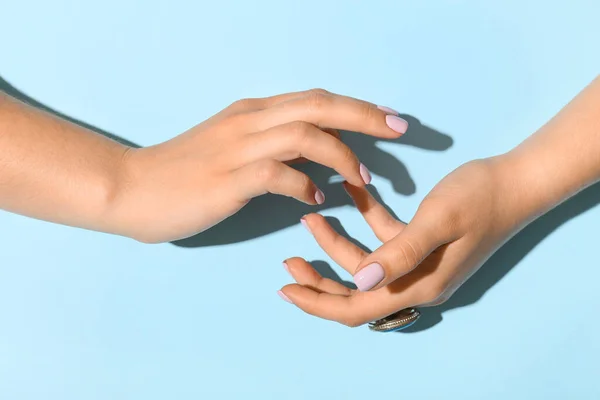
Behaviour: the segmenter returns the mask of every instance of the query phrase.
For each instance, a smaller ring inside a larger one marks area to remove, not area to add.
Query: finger
[[[408,127],[407,121],[378,107],[371,103],[349,97],[318,91],[310,91],[306,95],[279,103],[271,107],[249,115],[250,120],[256,131],[263,131],[275,126],[294,121],[305,121],[320,127],[332,128],[365,133],[374,136],[385,138],[396,138],[405,133]]]
[[[341,139],[341,135],[339,131],[335,129],[327,128],[322,128],[321,130],[329,134],[339,140]],[[309,160],[303,157],[301,157],[287,162],[288,164],[305,163],[309,161]]]
[[[287,285],[281,290],[291,302],[309,314],[322,318],[339,322],[349,326],[357,326],[380,319],[405,308],[427,306],[438,304],[447,298],[450,278],[440,271],[452,270],[462,260],[456,251],[449,257],[443,257],[437,253],[429,257],[421,268],[410,273],[403,278],[377,290],[367,292],[353,291],[351,296],[337,296],[332,293],[323,293],[318,290],[313,290],[309,287],[297,285]]]
[[[290,301],[305,312],[311,315],[338,322],[351,327],[359,326],[368,322],[383,318],[405,307],[403,305],[409,303],[409,295],[397,296],[385,290],[372,292],[357,292],[350,296],[339,295],[315,290],[308,287],[296,284],[284,286],[281,290]]]
[[[366,188],[352,185],[344,181],[343,185],[346,190],[353,200],[357,208],[380,241],[386,242],[400,233],[403,229],[405,224],[395,218],[387,211],[383,205],[376,201]]]
[[[309,90],[302,91],[291,92],[270,96],[259,98],[249,98],[241,101],[242,103],[246,102],[252,105],[252,107],[247,107],[245,111],[249,112],[267,108],[271,107],[280,103],[288,101],[305,96],[309,93]]]
[[[281,162],[271,159],[263,159],[247,165],[233,172],[231,182],[236,192],[242,193],[242,197],[239,201],[247,201],[262,194],[271,193],[293,197],[307,204],[315,205],[324,203],[324,193],[320,191],[308,176]]]
[[[244,113],[248,113],[262,110],[266,108],[271,107],[277,104],[297,98],[305,96],[309,91],[307,90],[303,91],[292,92],[260,98],[245,98],[237,100],[221,111],[209,119],[214,122],[233,115]]]
[[[296,121],[272,128],[265,131],[245,136],[237,145],[236,156],[240,164],[250,163],[262,159],[271,158],[281,161],[289,161],[302,157],[334,169],[347,180],[357,186],[368,184],[363,176],[370,177],[365,166],[362,166],[357,157],[346,144],[311,124],[300,121]]]
[[[317,291],[347,296],[352,294],[352,290],[349,288],[334,280],[322,277],[310,264],[301,258],[295,257],[284,261],[284,266],[298,284],[311,288]]]
[[[354,276],[354,281],[360,291],[375,290],[390,283],[412,271],[430,254],[440,246],[450,241],[447,231],[434,217],[426,212],[418,212],[414,219],[395,237],[385,243],[379,248],[362,260]]]
[[[313,236],[321,248],[338,264],[351,274],[355,274],[356,266],[369,254],[335,231],[322,215],[318,214],[309,214],[302,217],[301,221]]]

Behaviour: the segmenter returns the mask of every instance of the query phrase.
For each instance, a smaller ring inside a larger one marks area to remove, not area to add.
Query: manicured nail
[[[285,261],[282,264],[284,268],[287,272],[291,274],[290,269],[289,271],[289,267]]]
[[[385,275],[384,269],[380,264],[376,263],[372,263],[361,269],[358,273],[354,275],[354,281],[357,287],[361,291],[367,291],[371,289],[381,282]]]
[[[393,130],[398,133],[403,134],[407,131],[408,127],[408,122],[405,120],[397,116],[393,115],[387,115],[386,118],[386,122],[389,128]]]
[[[300,219],[301,224],[305,227],[308,232],[312,234],[312,233],[304,217]]]
[[[383,106],[378,106],[376,107],[387,114],[396,115],[400,114],[399,113],[399,112],[391,108]]]
[[[369,171],[364,164],[361,163],[359,168],[360,174],[365,184],[369,184],[370,183],[372,179],[371,175]]]
[[[285,301],[291,304],[293,304],[293,302],[280,290],[277,292],[280,297]]]
[[[315,195],[315,200],[319,205],[324,203],[325,199],[325,197],[322,191],[318,189]]]

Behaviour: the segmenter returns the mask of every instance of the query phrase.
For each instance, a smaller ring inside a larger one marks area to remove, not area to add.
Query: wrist
[[[136,203],[132,198],[132,189],[136,177],[135,154],[139,149],[129,147],[123,149],[119,157],[115,162],[114,180],[110,194],[107,198],[105,209],[103,216],[103,231],[110,233],[137,239],[131,220],[135,213],[134,207]]]
[[[510,210],[510,221],[513,227],[517,231],[558,205],[588,185],[592,183],[579,178],[573,170],[571,174],[564,170],[565,166],[554,163],[551,158],[540,152],[520,146],[506,153],[492,158],[493,167],[499,183],[499,190],[504,203],[500,207]]]
[[[600,160],[598,156],[600,149],[600,127],[598,115],[600,100],[600,79],[596,79],[553,118],[518,146],[506,154],[497,157],[499,173],[503,176],[502,181],[506,182],[504,190],[511,191],[521,210],[521,218],[527,223],[548,211],[585,188],[600,180]]]

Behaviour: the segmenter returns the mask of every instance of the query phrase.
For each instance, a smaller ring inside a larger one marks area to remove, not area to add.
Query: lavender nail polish
[[[315,200],[319,205],[324,203],[325,199],[325,197],[322,191],[321,190],[317,190],[317,191],[315,194]]]
[[[290,269],[289,271],[289,267],[286,262],[283,262],[282,264],[284,268],[287,272],[291,274]]]
[[[387,115],[386,118],[386,123],[390,129],[391,129],[398,133],[403,134],[407,131],[408,127],[408,122],[405,120],[397,116],[393,115]]]
[[[291,304],[293,304],[293,302],[280,290],[277,292],[280,297],[285,301]]]
[[[357,273],[354,276],[354,281],[357,287],[360,291],[367,291],[371,289],[381,282],[385,278],[385,273],[383,268],[380,264],[376,263],[372,263],[363,268]]]
[[[369,171],[364,164],[361,163],[359,168],[360,174],[365,184],[369,184],[370,183],[372,179],[371,175]]]
[[[396,115],[400,114],[399,113],[399,112],[391,108],[384,106],[378,106],[376,107],[387,114]]]

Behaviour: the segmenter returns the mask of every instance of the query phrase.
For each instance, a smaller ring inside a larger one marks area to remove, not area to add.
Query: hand
[[[303,222],[327,254],[353,276],[359,290],[352,290],[332,280],[323,278],[302,258],[287,259],[285,265],[297,283],[284,287],[280,293],[284,298],[310,314],[351,326],[356,326],[382,318],[401,309],[417,306],[434,306],[444,302],[507,240],[524,225],[527,213],[519,202],[519,191],[512,184],[508,168],[500,167],[499,158],[469,162],[457,169],[436,185],[423,201],[412,221],[407,225],[395,219],[362,187],[344,184],[359,210],[376,235],[384,244],[370,255],[334,231],[321,215],[311,214],[304,217]]]
[[[240,210],[252,198],[269,192],[293,197],[308,204],[320,204],[325,201],[324,195],[307,176],[287,165],[288,160],[307,159],[332,168],[354,185],[363,186],[371,180],[368,169],[362,165],[350,148],[340,141],[336,129],[356,131],[384,138],[396,138],[406,131],[407,123],[392,110],[362,101],[318,90],[292,93],[267,98],[238,101],[218,114],[174,139],[152,147],[129,150],[124,157],[121,184],[112,203],[110,218],[115,223],[112,231],[146,242],[160,242],[181,239],[205,230]]]

